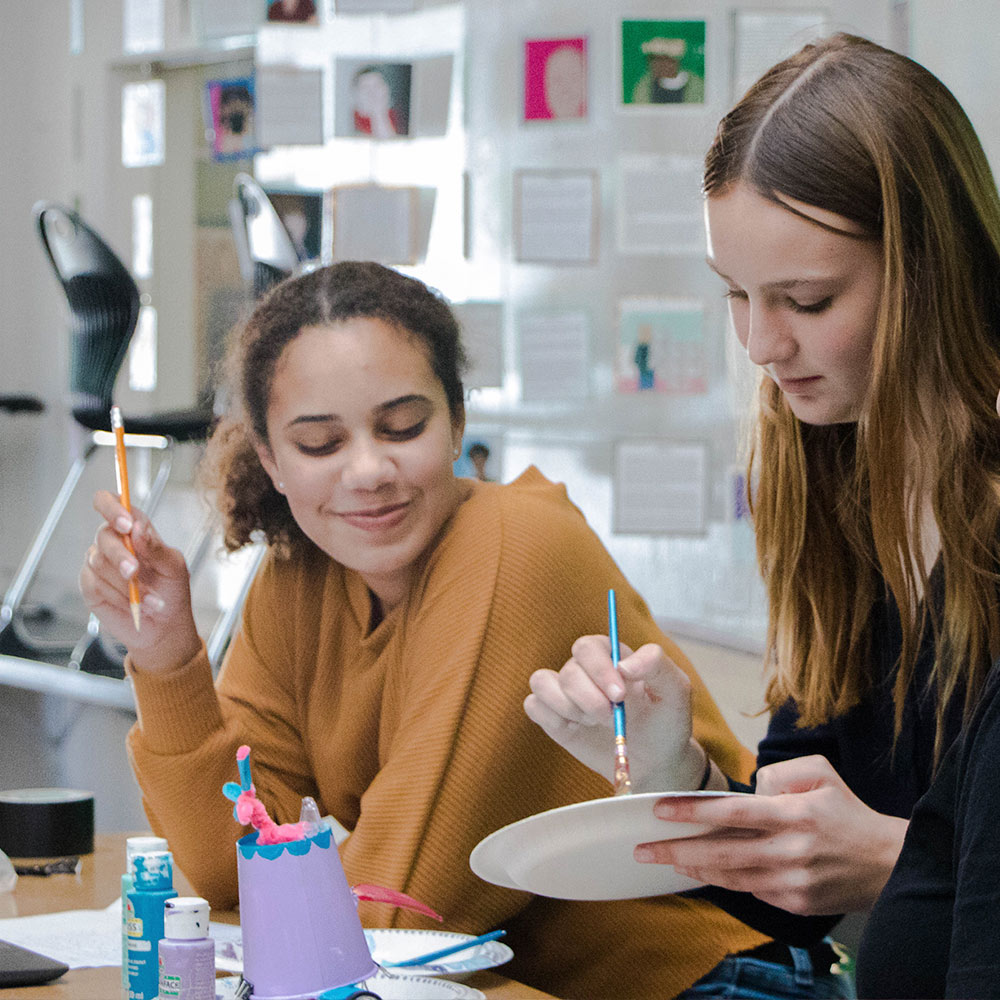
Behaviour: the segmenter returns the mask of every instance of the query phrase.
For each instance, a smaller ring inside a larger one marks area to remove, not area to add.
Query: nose
[[[762,367],[787,361],[794,355],[797,346],[793,334],[788,328],[784,319],[776,310],[769,309],[765,306],[750,303],[744,318],[745,325],[740,338],[751,362]]]
[[[376,441],[369,438],[361,438],[351,442],[342,454],[344,462],[341,475],[344,486],[350,489],[361,490],[374,490],[389,480],[393,473],[393,464],[388,454]]]

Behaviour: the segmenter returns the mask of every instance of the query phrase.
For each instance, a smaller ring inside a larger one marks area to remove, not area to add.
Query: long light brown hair
[[[1000,427],[994,405],[1000,383],[1000,198],[978,138],[956,99],[939,80],[915,62],[858,37],[839,34],[807,47],[767,72],[722,121],[706,159],[704,190],[710,199],[740,182],[782,205],[781,195],[845,216],[882,247],[882,294],[874,339],[870,385],[858,423],[811,427],[796,419],[773,380],[761,379],[748,475],[760,566],[769,598],[768,662],[772,670],[766,698],[772,708],[793,697],[805,726],[825,722],[856,704],[872,684],[871,610],[888,589],[900,612],[903,642],[894,691],[896,736],[925,628],[937,638],[930,682],[937,706],[936,760],[941,755],[945,711],[953,697],[961,697],[966,718],[1000,646],[997,567],[1000,518]],[[940,534],[944,600],[940,609],[924,599],[930,581],[921,556],[921,499],[929,498]]]

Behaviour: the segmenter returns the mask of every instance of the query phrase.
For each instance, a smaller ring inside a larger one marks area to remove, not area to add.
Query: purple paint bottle
[[[210,907],[205,899],[198,897],[174,897],[164,902],[164,938],[159,941],[159,1000],[215,1000],[215,966],[214,943],[209,936],[209,923]]]

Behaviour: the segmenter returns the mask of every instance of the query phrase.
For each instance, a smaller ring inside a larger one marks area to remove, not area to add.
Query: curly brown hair
[[[227,347],[224,372],[231,412],[220,420],[210,440],[201,471],[202,482],[212,491],[224,521],[224,544],[229,551],[240,549],[258,532],[284,556],[307,542],[283,495],[276,490],[258,458],[257,445],[268,444],[267,413],[275,370],[284,349],[307,327],[337,324],[361,317],[379,319],[425,345],[432,370],[443,387],[453,419],[460,420],[464,411],[462,374],[466,361],[457,322],[445,298],[418,280],[376,263],[348,261],[327,266],[283,282],[270,291],[243,325],[235,329]]]

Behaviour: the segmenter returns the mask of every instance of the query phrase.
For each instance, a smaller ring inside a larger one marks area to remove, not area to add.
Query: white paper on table
[[[0,919],[0,939],[4,940],[63,962],[73,968],[109,966],[121,966],[122,940],[121,900],[118,896],[107,908],[96,910],[75,910],[13,918]],[[219,971],[242,972],[242,942],[240,926],[211,922],[210,934],[215,942],[216,967]]]
[[[108,907],[100,910],[75,910],[13,918],[0,919],[0,938],[65,963],[72,968],[121,965],[122,950],[120,898]]]

